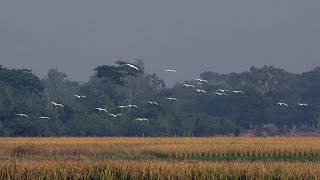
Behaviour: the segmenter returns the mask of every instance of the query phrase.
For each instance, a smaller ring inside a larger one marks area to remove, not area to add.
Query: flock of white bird
[[[233,91],[225,89],[219,89],[213,94],[221,96],[228,96],[228,93],[243,94],[244,94],[244,92],[239,90],[233,90]],[[115,118],[123,115],[120,113],[116,114],[110,113],[104,108],[98,107],[94,108],[94,109],[100,112],[104,112],[111,116]],[[182,85],[188,88],[194,88],[197,92],[202,93],[207,93],[205,90],[196,88],[195,85],[189,84],[185,84],[185,83]],[[117,106],[117,108],[124,109],[126,109],[137,108],[138,106],[131,104],[127,105],[123,105]],[[138,71],[140,71],[139,68],[134,65],[130,64],[125,64],[125,65]],[[201,83],[205,82],[205,83],[209,82],[207,80],[198,78],[193,80]],[[159,106],[159,103],[152,101],[148,100],[147,102],[151,105]],[[62,107],[63,109],[64,105],[51,101],[53,102],[49,102],[55,106]],[[74,97],[79,99],[83,98],[87,98],[86,96],[82,95],[76,95],[75,93]],[[145,118],[137,118],[134,120],[139,121],[149,121],[149,119]],[[278,102],[277,105],[282,106],[290,106],[286,103],[282,102]],[[26,114],[20,113],[16,115],[19,116],[28,118],[29,116]],[[166,69],[165,72],[171,72],[176,73],[177,71],[173,69]],[[178,101],[176,98],[172,97],[168,97],[167,100],[172,101]],[[39,119],[50,119],[50,117],[44,116],[40,116]],[[299,106],[308,106],[308,104],[304,103],[298,103]]]

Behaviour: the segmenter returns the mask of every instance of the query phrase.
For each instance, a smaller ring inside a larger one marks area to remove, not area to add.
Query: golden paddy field
[[[223,137],[201,138],[106,138],[0,138],[0,179],[320,179],[320,138],[315,138],[239,138]]]

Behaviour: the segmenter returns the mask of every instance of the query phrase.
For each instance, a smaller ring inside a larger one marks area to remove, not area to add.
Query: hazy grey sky
[[[159,1],[145,0],[107,0],[54,0],[50,1],[38,0],[5,0],[0,2],[0,63],[9,68],[30,68],[38,75],[44,77],[49,68],[57,68],[66,73],[73,80],[87,80],[93,73],[93,67],[104,64],[111,64],[118,59],[131,60],[140,58],[144,60],[148,72],[154,72],[165,78],[171,77],[175,80],[181,80],[199,76],[200,71],[211,70],[218,72],[240,72],[246,70],[251,66],[273,65],[294,72],[300,72],[309,70],[316,66],[320,66],[320,0],[209,0],[163,0]],[[171,68],[177,69],[178,73],[170,76],[163,74],[162,69]]]

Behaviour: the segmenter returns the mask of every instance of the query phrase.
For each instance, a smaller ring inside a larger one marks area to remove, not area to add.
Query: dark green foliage
[[[50,69],[46,77],[41,80],[29,70],[8,69],[0,67],[0,136],[192,136],[239,135],[242,130],[251,129],[262,131],[272,131],[267,127],[276,127],[278,133],[284,133],[292,130],[292,127],[308,129],[315,131],[319,128],[320,114],[320,68],[316,68],[312,71],[299,74],[290,73],[272,66],[265,66],[261,68],[251,67],[249,71],[241,73],[220,74],[213,72],[203,72],[200,77],[209,81],[208,83],[202,83],[192,80],[177,84],[171,88],[167,88],[164,82],[155,74],[145,74],[143,60],[137,60],[133,65],[137,66],[139,71],[129,67],[125,61],[118,61],[115,66],[106,65],[95,68],[96,74],[92,76],[88,82],[82,84],[68,80],[66,74],[54,69]],[[198,88],[206,90],[206,94],[197,92],[192,88],[185,88],[182,83],[193,84]],[[106,113],[95,110],[96,107],[106,108],[109,113],[120,113],[123,115],[115,118]],[[214,93],[219,89],[229,89],[228,96],[219,96]],[[139,108],[121,109],[116,106],[134,104]],[[51,105],[51,101],[63,104],[64,108]],[[234,90],[242,90],[245,94],[237,94],[230,92]],[[18,117],[18,113],[28,114],[30,118]],[[77,99],[74,94],[84,95],[88,98]],[[166,97],[176,97],[178,101],[168,101]],[[276,102],[286,102],[289,106],[279,106]],[[136,121],[135,118],[146,118],[150,121]],[[156,101],[159,105],[151,105],[146,101]],[[39,119],[38,116],[47,116],[51,119]],[[298,103],[306,103],[310,106],[298,106]]]
[[[110,79],[110,80],[119,85],[122,85],[126,82],[124,82],[127,78],[131,76],[135,77],[139,75],[137,74],[143,73],[143,71],[138,71],[125,65],[128,63],[124,61],[118,61],[115,63],[119,66],[112,66],[106,65],[100,66],[94,69],[97,73],[97,77],[100,78]]]
[[[2,87],[5,86],[10,86],[17,89],[21,89],[35,93],[41,93],[44,89],[43,85],[38,77],[31,73],[31,70],[24,69],[20,69],[16,70],[16,69],[11,70],[4,68],[0,65],[0,84]]]

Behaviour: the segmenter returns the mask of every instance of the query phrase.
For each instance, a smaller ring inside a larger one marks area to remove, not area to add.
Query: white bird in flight
[[[158,105],[158,103],[151,101],[146,101],[151,104]]]
[[[204,82],[209,82],[207,80],[198,78],[199,79],[194,79],[195,81]]]
[[[139,68],[131,64],[125,64],[125,65],[137,70],[138,72],[139,70]]]
[[[108,111],[106,109],[97,107],[98,108],[93,108],[100,111],[104,111],[104,112],[108,113]]]
[[[37,118],[41,119],[51,119],[49,117],[43,116],[41,116]]]
[[[198,92],[206,93],[206,91],[201,89],[196,89],[197,93]]]
[[[218,89],[218,91],[223,92],[228,92],[230,90],[225,89],[227,90],[222,89]]]
[[[86,98],[86,96],[80,95],[75,95],[77,94],[73,95],[75,97],[79,99],[82,98]]]
[[[288,104],[280,102],[276,103],[281,106],[288,106]]]
[[[166,72],[175,72],[176,74],[177,71],[172,69],[163,70]]]
[[[182,85],[186,87],[191,87],[195,88],[195,86],[194,85],[184,84]]]
[[[29,116],[25,114],[20,113],[16,115],[19,115],[17,116],[25,117],[29,117]]]
[[[111,114],[113,113],[107,115],[111,116],[116,117],[118,116],[121,116],[123,114]]]
[[[137,108],[139,106],[133,105],[129,104],[131,105],[127,105],[127,107],[131,108],[132,107]]]
[[[49,102],[52,104],[56,106],[65,107],[63,105],[55,102]]]
[[[166,98],[169,100],[178,101],[176,98],[168,97],[170,98]]]
[[[134,120],[141,121],[150,121],[146,118],[137,118]]]
[[[299,106],[308,106],[308,104],[304,103],[298,103]]]
[[[129,107],[127,106],[117,106],[117,107],[122,109],[126,108],[129,109]]]
[[[228,95],[229,94],[216,92],[213,94],[216,94],[220,96],[224,95]]]
[[[234,93],[239,94],[237,93],[244,94],[244,92],[242,91],[231,91]]]

